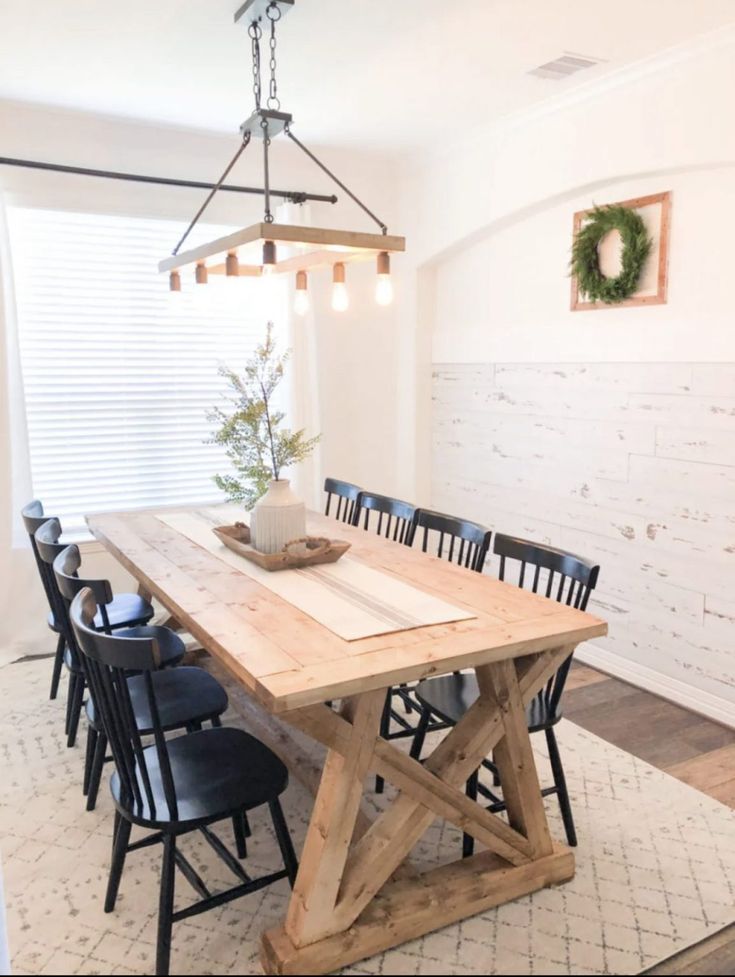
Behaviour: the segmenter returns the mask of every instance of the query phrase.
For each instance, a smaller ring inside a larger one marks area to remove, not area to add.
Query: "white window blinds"
[[[184,271],[181,296],[170,295],[166,276],[158,275],[157,262],[180,236],[182,227],[176,222],[102,215],[12,208],[9,220],[34,495],[41,499],[48,513],[60,515],[66,533],[84,531],[84,513],[150,506],[214,501],[220,498],[211,475],[229,470],[220,448],[204,443],[211,430],[205,410],[220,401],[225,387],[216,369],[221,362],[239,371],[264,334],[267,320],[282,321],[285,297],[281,280],[211,278],[208,286],[195,286]],[[200,238],[209,239],[232,229],[211,225],[198,229]]]

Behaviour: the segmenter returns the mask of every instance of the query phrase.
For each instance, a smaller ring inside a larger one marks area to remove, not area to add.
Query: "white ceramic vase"
[[[250,514],[251,545],[259,551],[268,554],[280,552],[286,543],[306,535],[306,526],[305,505],[290,488],[290,481],[286,479],[270,480],[268,490],[255,505]]]

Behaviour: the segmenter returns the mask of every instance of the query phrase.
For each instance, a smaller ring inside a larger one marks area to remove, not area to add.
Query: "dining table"
[[[334,565],[266,572],[225,547],[211,529],[248,518],[237,506],[153,508],[89,515],[89,530],[138,581],[140,592],[154,599],[228,671],[247,705],[246,721],[251,731],[269,744],[316,796],[285,918],[262,934],[261,964],[267,974],[325,974],[542,888],[563,883],[574,877],[574,851],[551,837],[526,720],[526,708],[580,643],[606,634],[606,623],[598,617],[315,512],[307,514],[307,534],[350,542],[346,555]],[[379,736],[381,717],[390,688],[462,669],[475,671],[480,695],[457,724],[445,732],[422,762],[412,758],[400,742]],[[440,864],[419,870],[410,854],[436,819],[444,819],[479,842],[474,855]],[[500,778],[507,815],[504,819],[464,793],[465,783],[491,752]],[[376,775],[392,786],[382,810],[365,803]],[[321,770],[304,754],[304,733],[326,749]]]

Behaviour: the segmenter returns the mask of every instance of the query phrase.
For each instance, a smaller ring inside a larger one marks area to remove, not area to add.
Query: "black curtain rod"
[[[215,184],[201,181],[185,180],[103,170],[5,157],[0,157],[0,165],[4,165],[124,181],[199,189],[213,189]],[[269,194],[283,198],[295,203],[310,201],[324,202],[333,204],[337,202],[337,196],[317,194],[295,191],[275,190],[271,189]],[[218,190],[247,194],[264,195],[265,190],[261,188],[226,184],[222,184]]]

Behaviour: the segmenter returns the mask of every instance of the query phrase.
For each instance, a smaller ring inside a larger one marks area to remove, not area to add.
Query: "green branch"
[[[283,428],[284,413],[272,410],[272,398],[283,377],[290,350],[279,356],[276,351],[273,335],[273,324],[269,321],[264,342],[258,346],[246,364],[243,376],[222,365],[217,372],[229,382],[230,394],[224,396],[225,407],[216,406],[207,412],[207,419],[217,426],[208,442],[221,445],[232,466],[231,473],[214,475],[214,482],[229,499],[251,508],[265,492],[271,479],[279,479],[282,469],[307,459],[321,437],[306,438],[303,430],[293,431]]]

